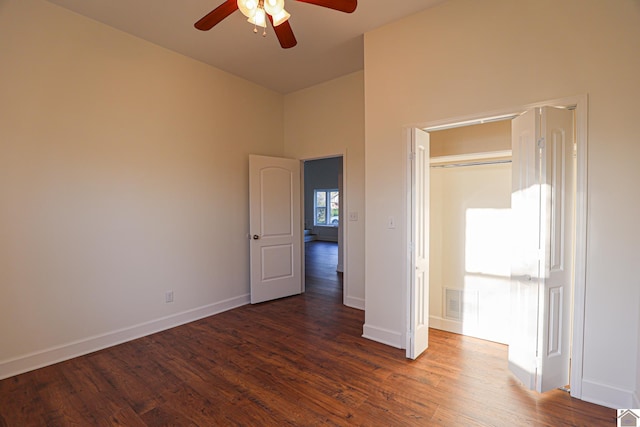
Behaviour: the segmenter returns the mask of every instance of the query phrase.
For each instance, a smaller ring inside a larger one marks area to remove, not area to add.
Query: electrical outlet
[[[389,229],[395,229],[396,227],[395,219],[393,216],[389,216],[388,218],[387,227]]]
[[[165,303],[172,303],[174,300],[174,292],[172,291],[166,291],[165,294]]]
[[[349,212],[348,218],[349,216],[349,221],[358,221],[358,212]]]

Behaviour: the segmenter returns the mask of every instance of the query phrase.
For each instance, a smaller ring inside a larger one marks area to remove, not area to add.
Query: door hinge
[[[409,153],[409,160],[414,160],[416,158],[416,154],[414,152],[410,152],[412,153]]]
[[[537,144],[538,148],[543,149],[545,148],[545,139],[546,138],[542,137],[537,140]]]

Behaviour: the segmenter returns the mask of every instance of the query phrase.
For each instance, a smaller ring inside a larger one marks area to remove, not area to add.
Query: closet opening
[[[523,107],[522,112],[487,120],[459,121],[452,125],[413,128],[408,134],[409,227],[407,236],[409,251],[407,301],[407,357],[416,358],[428,348],[428,327],[507,344],[509,368],[525,387],[542,392],[555,388],[567,388],[571,379],[571,396],[581,398],[583,342],[586,216],[586,97],[575,97]]]
[[[511,177],[512,173],[511,153],[511,120],[501,121],[430,131],[430,269],[429,276],[430,292],[429,326],[434,328],[506,344],[509,336],[511,259],[510,250]]]

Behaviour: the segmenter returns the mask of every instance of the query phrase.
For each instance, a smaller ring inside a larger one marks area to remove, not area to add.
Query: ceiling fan
[[[238,9],[247,17],[249,22],[254,24],[254,32],[257,32],[257,26],[264,28],[263,35],[267,34],[266,33],[267,20],[271,23],[282,48],[293,48],[297,43],[291,27],[288,21],[290,15],[284,8],[284,0],[226,0],[225,2],[196,22],[194,26],[199,30],[206,31],[212,28]],[[312,4],[328,8],[347,13],[353,13],[357,7],[357,0],[295,0],[300,2]]]

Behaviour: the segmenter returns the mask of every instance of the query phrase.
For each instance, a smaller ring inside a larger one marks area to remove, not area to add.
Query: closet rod
[[[457,163],[438,165],[431,165],[430,168],[450,168],[459,167],[474,166],[481,165],[500,164],[504,164],[513,162],[509,158],[504,160],[499,160],[477,161],[467,162],[461,163]]]

